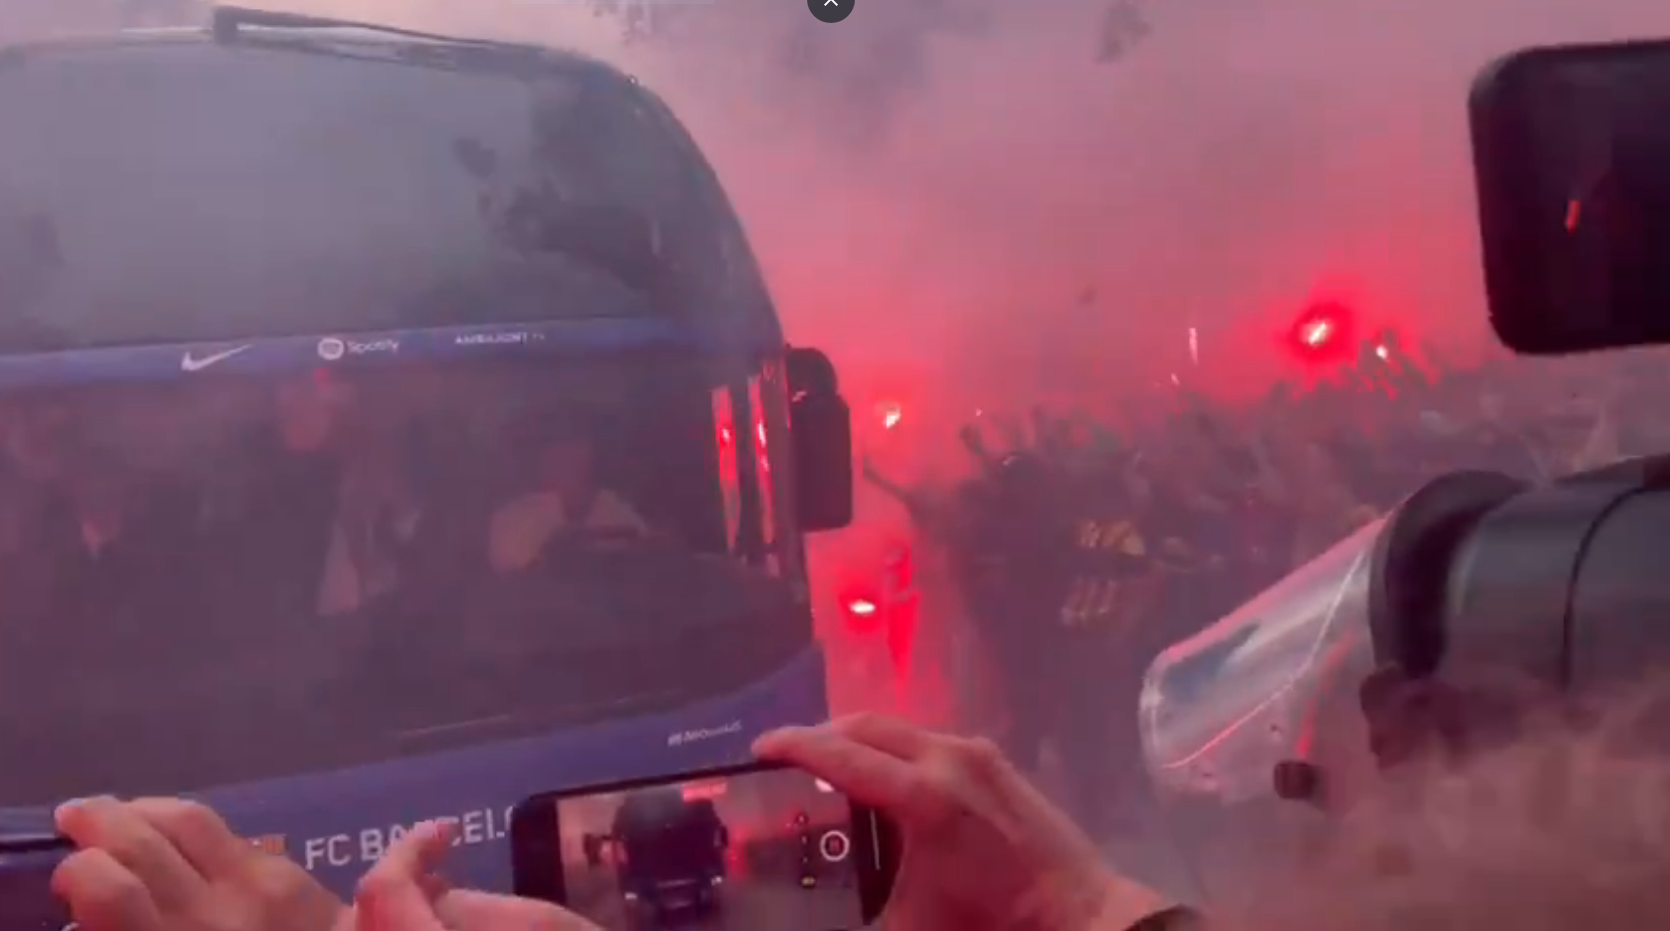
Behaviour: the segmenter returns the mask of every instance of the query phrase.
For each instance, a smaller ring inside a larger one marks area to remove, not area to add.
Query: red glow
[[[877,410],[883,429],[892,430],[900,424],[903,415],[901,405],[894,401],[887,401],[877,405]]]
[[[907,682],[910,675],[918,625],[918,599],[913,591],[898,597],[890,612],[891,616],[887,630],[887,650],[894,669],[894,673],[900,682]]]
[[[1332,340],[1334,325],[1331,320],[1321,319],[1303,325],[1301,329],[1301,339],[1308,348],[1315,349],[1320,348]]]
[[[726,795],[728,784],[724,779],[712,781],[692,783],[685,785],[682,790],[683,799],[688,802],[717,799]]]
[[[885,620],[884,600],[871,592],[870,588],[862,588],[855,592],[845,595],[839,602],[848,627],[852,633],[862,636],[867,636],[875,632]]]
[[[908,679],[917,631],[918,604],[917,593],[914,588],[914,569],[911,549],[908,543],[898,542],[889,547],[884,566],[884,583],[888,607],[888,619],[886,633],[887,649],[894,668],[895,675],[901,682]]]
[[[1287,341],[1290,351],[1301,361],[1313,364],[1325,364],[1350,361],[1355,358],[1356,328],[1355,316],[1345,305],[1332,301],[1319,301],[1302,310],[1289,328]]]
[[[896,595],[910,592],[913,587],[914,579],[913,562],[909,545],[904,543],[898,543],[890,546],[884,565],[886,572],[885,580],[890,592]]]

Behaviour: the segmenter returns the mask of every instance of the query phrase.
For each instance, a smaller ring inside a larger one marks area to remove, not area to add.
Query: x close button
[[[855,0],[807,0],[809,9],[815,18],[822,22],[831,24],[841,22],[851,14]]]

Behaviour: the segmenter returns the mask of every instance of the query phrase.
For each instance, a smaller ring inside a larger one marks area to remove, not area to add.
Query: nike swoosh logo
[[[246,345],[200,357],[195,357],[189,352],[181,359],[181,369],[186,372],[197,372],[203,370],[248,350],[252,346]]]

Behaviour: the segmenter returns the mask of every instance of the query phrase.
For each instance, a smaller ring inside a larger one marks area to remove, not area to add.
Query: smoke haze
[[[1137,7],[1150,31],[1114,63],[1096,61],[1109,0],[1004,5],[973,0],[869,0],[841,25],[815,23],[794,0],[723,0],[655,9],[654,35],[633,42],[630,10],[607,15],[578,0],[274,0],[284,8],[578,48],[631,69],[668,99],[712,157],[750,231],[794,340],[828,347],[857,383],[875,370],[922,385],[954,386],[955,404],[975,407],[998,389],[1091,404],[1133,376],[1152,382],[1187,361],[1186,326],[1199,326],[1203,363],[1237,387],[1267,380],[1276,355],[1265,340],[1313,293],[1346,294],[1366,319],[1480,348],[1484,335],[1464,114],[1467,83],[1489,58],[1522,44],[1670,33],[1670,8],[1650,0],[1464,0],[1424,10],[1391,0],[1150,0]],[[126,18],[179,16],[159,1],[31,3],[6,31],[93,30]]]
[[[1094,408],[1190,367],[1187,330],[1197,327],[1209,387],[1235,393],[1262,386],[1282,370],[1273,337],[1318,293],[1348,299],[1368,327],[1394,323],[1411,336],[1444,342],[1453,358],[1488,350],[1464,110],[1469,82],[1490,59],[1521,45],[1670,34],[1670,4],[1655,0],[1133,0],[1151,30],[1114,62],[1097,62],[1109,0],[856,0],[856,12],[838,26],[813,22],[800,0],[721,0],[662,9],[651,36],[628,39],[630,15],[600,14],[582,0],[268,0],[271,7],[580,49],[633,71],[667,100],[709,154],[748,228],[793,341],[827,348],[842,368],[856,408],[903,393],[915,408],[961,418],[972,410],[1046,402]],[[125,19],[169,19],[161,0],[0,0],[0,38],[113,28]]]

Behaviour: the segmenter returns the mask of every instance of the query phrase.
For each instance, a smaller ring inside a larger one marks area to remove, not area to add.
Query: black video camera
[[[1501,342],[1520,354],[1551,355],[1670,343],[1670,118],[1670,39],[1609,44],[1542,47],[1511,53],[1486,68],[1473,85],[1470,110],[1485,275],[1492,325]]]

